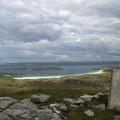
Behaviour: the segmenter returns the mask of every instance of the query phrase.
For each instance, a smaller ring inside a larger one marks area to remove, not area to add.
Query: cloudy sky
[[[31,62],[53,61],[102,61],[106,60],[111,61],[120,60],[120,0],[0,0],[0,62],[27,62],[27,61]]]

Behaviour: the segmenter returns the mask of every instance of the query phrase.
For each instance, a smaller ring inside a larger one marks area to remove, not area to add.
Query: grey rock
[[[53,118],[50,120],[63,120],[59,117],[61,116],[56,113],[53,113]]]
[[[71,104],[70,107],[79,108],[79,107],[80,106],[76,105]]]
[[[76,104],[77,100],[70,98],[64,98],[64,101],[68,102],[72,104]]]
[[[76,101],[76,104],[84,104],[86,102],[80,98]]]
[[[88,110],[84,112],[85,115],[89,117],[94,117],[94,112],[90,110]]]
[[[103,96],[104,94],[100,92],[98,94],[99,96]]]
[[[55,107],[53,107],[53,111],[58,114],[62,113]]]
[[[10,97],[0,97],[0,110],[3,110],[7,108],[11,105],[17,102],[18,101]]]
[[[105,104],[100,104],[94,107],[103,111],[105,111],[106,107],[105,108]]]
[[[86,101],[80,98],[77,99],[79,100],[77,100],[70,98],[64,98],[64,101],[66,101],[70,103],[72,107],[74,106],[75,104],[76,108],[78,105],[78,107],[84,104]],[[72,105],[73,105],[73,106],[72,106]]]
[[[33,105],[32,101],[31,103],[29,99],[26,99],[22,101],[13,105],[8,109],[6,109],[3,113],[4,115],[9,116],[13,119],[11,120],[51,120],[52,118],[52,110],[42,109],[44,110],[38,110],[38,109],[34,103]],[[5,120],[7,119],[2,119]]]
[[[114,120],[120,120],[120,116],[116,115],[114,118]]]
[[[11,106],[10,108],[4,111],[4,113],[8,115],[9,116],[10,116],[16,120],[22,120],[20,119],[25,120],[32,120],[33,119],[34,120],[37,116],[37,112],[38,114],[37,109],[36,105],[35,105],[32,103],[27,99],[25,100],[24,100]]]
[[[4,113],[0,113],[0,120],[14,120],[5,114]]]
[[[32,101],[30,102],[39,103],[48,102],[51,96],[49,95],[41,94],[37,94],[39,95],[32,95],[30,99]]]
[[[82,96],[81,95],[79,99],[81,99],[85,101],[86,102],[90,102],[92,100],[93,96],[91,95],[86,95],[86,94]]]
[[[56,104],[50,104],[50,108],[56,107],[60,107],[62,105],[58,103],[54,103]]]
[[[97,94],[92,97],[98,99],[99,99],[99,95]]]
[[[38,110],[38,115],[37,116],[38,120],[51,120],[53,117],[53,113],[51,109],[44,109],[42,110]]]
[[[63,103],[60,107],[60,110],[65,111],[67,111],[67,106],[64,104]]]

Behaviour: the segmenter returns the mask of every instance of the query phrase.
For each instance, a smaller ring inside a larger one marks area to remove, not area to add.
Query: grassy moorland
[[[63,77],[59,79],[55,79],[33,80],[15,80],[11,77],[10,76],[0,75],[0,96],[12,96],[18,99],[21,99],[34,93],[45,93],[50,94],[58,98],[67,97],[77,97],[84,93],[93,94],[97,92],[104,92],[108,91],[108,87],[110,79],[110,73],[102,73],[104,74],[94,75],[87,75],[73,76]]]
[[[73,98],[77,98],[81,95],[86,94],[95,94],[99,92],[106,93],[108,93],[109,89],[110,80],[111,76],[110,72],[105,72],[105,73],[97,75],[89,75],[71,76],[63,77],[59,79],[55,79],[33,80],[14,80],[12,77],[8,76],[0,75],[0,96],[10,96],[19,100],[29,97],[33,94],[42,93],[51,95],[52,97],[51,101],[49,101],[49,103],[60,102],[64,102],[63,99],[64,98],[70,97]],[[86,106],[86,107],[79,109],[81,108],[75,108],[68,106],[68,112],[64,114],[66,115],[68,119],[66,120],[89,120],[113,120],[113,117],[115,113],[114,111],[107,110],[103,112],[98,109],[92,108],[92,109],[95,113],[95,117],[93,118],[89,118],[84,115],[84,111],[90,109],[90,108]],[[101,104],[99,103],[104,103],[106,104],[108,100],[108,95],[106,95],[101,98],[90,103],[92,105]]]

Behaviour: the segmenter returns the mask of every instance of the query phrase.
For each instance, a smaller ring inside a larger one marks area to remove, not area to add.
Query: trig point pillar
[[[110,89],[109,104],[109,109],[115,109],[120,110],[120,69],[113,69],[112,76],[111,85]]]

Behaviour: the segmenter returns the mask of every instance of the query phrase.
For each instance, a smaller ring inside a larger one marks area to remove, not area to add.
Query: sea
[[[40,63],[36,62],[38,63],[12,63],[0,64],[0,74],[13,75],[17,76],[18,77],[36,77],[40,76],[38,77],[47,76],[61,76],[68,75],[83,74],[91,72],[94,72],[98,70],[103,69],[111,65],[112,65],[116,64],[114,65],[120,64],[119,62],[44,62]]]

